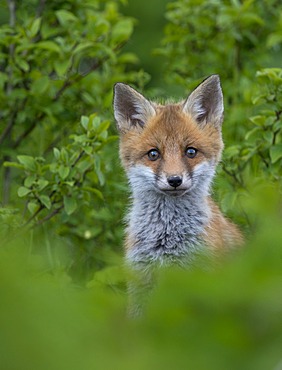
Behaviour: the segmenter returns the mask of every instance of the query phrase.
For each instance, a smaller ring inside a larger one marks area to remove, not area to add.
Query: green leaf
[[[53,153],[56,160],[59,160],[60,156],[60,150],[54,147],[53,149]]]
[[[276,144],[270,148],[270,154],[271,162],[272,164],[276,162],[280,159],[282,158],[282,144]]]
[[[81,120],[80,122],[84,129],[87,130],[88,130],[88,128],[89,118],[86,116],[81,116]]]
[[[99,134],[103,132],[106,132],[110,125],[110,122],[108,121],[104,121],[100,123],[97,129],[97,134]]]
[[[54,52],[58,54],[61,54],[61,49],[55,42],[51,41],[41,41],[36,44],[36,47],[42,49],[52,52]]]
[[[23,170],[26,168],[21,164],[15,162],[11,162],[7,161],[3,163],[3,165],[6,169],[8,167],[15,168]]]
[[[70,60],[68,59],[64,60],[56,60],[54,63],[54,68],[58,76],[64,76],[66,73],[70,65]]]
[[[33,214],[39,209],[39,207],[38,203],[33,202],[29,202],[27,206],[30,213]]]
[[[59,168],[59,174],[62,179],[65,180],[68,176],[70,172],[70,168],[62,165]]]
[[[248,140],[252,135],[258,131],[260,131],[260,128],[258,127],[253,128],[252,130],[248,131],[246,135],[245,136],[245,140]]]
[[[74,22],[78,21],[78,19],[74,14],[69,11],[61,9],[61,10],[56,11],[55,13],[58,20],[61,24],[63,26],[65,26],[69,24],[67,23]]]
[[[100,184],[102,187],[105,183],[105,179],[104,175],[101,170],[96,168],[96,173]]]
[[[32,38],[36,36],[40,28],[41,24],[41,18],[36,18],[33,22],[30,28],[30,37]]]
[[[40,95],[44,94],[47,90],[50,84],[50,81],[48,76],[44,76],[34,81],[31,88],[31,93],[34,95]]]
[[[67,163],[69,159],[69,155],[67,150],[64,146],[61,150],[61,157],[64,162]]]
[[[96,113],[92,114],[91,114],[89,118],[90,123],[90,127],[91,131],[92,129],[96,131],[98,128],[100,124],[101,120],[99,116],[98,117]]]
[[[95,188],[90,187],[86,186],[82,188],[83,191],[90,192],[96,195],[99,199],[104,200],[104,199],[103,195],[101,191]]]
[[[75,198],[67,196],[64,196],[64,207],[67,214],[67,215],[71,215],[77,208],[77,202]]]
[[[75,48],[75,50],[73,52],[74,55],[91,48],[93,48],[93,42],[84,42],[80,44]]]
[[[266,117],[261,115],[256,115],[258,116],[254,116],[250,118],[250,121],[255,124],[259,126],[263,126],[266,120]]]
[[[273,133],[270,131],[267,131],[263,132],[262,136],[265,140],[267,142],[270,144],[272,144],[273,138]]]
[[[50,209],[52,205],[51,201],[49,197],[50,196],[44,195],[40,195],[39,198],[40,202],[48,209]]]
[[[20,163],[24,165],[25,169],[31,170],[32,171],[36,171],[36,162],[34,158],[30,156],[24,155],[20,155],[16,157]]]
[[[18,192],[18,196],[20,197],[23,197],[30,193],[31,191],[31,190],[23,186],[19,188],[17,194]]]
[[[29,188],[34,184],[36,179],[36,175],[32,175],[27,177],[26,178],[24,182],[24,186],[28,188]]]
[[[38,189],[39,191],[43,190],[46,186],[48,186],[49,183],[50,182],[44,179],[39,179],[37,185],[38,183]]]
[[[26,60],[22,59],[18,57],[15,58],[15,63],[22,71],[27,72],[29,71],[29,65]]]
[[[90,156],[93,152],[93,147],[91,146],[85,146],[84,148],[84,152],[88,155]]]
[[[101,141],[105,141],[106,140],[108,136],[108,132],[106,131],[104,131],[100,133],[98,137],[99,140]]]
[[[121,42],[125,41],[129,38],[133,31],[133,23],[131,19],[121,19],[112,29],[112,37],[114,41],[118,43]]]

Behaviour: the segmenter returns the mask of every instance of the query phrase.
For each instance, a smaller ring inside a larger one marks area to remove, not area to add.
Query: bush
[[[73,269],[75,274],[86,276],[94,267],[99,268],[105,264],[103,254],[118,249],[122,237],[121,224],[123,205],[123,178],[118,163],[116,138],[110,126],[112,91],[113,84],[120,80],[142,85],[147,79],[147,74],[133,70],[138,57],[131,53],[122,53],[122,49],[133,31],[134,20],[121,15],[118,10],[119,1],[92,0],[84,3],[75,0],[63,1],[16,2],[12,0],[7,1],[6,18],[0,29],[1,40],[0,71],[1,124],[0,135],[1,154],[0,161],[4,166],[1,179],[3,199],[2,217],[11,220],[11,212],[6,206],[19,210],[13,223],[5,222],[5,229],[24,227],[37,227],[34,238],[44,232],[46,236],[45,244],[52,247],[56,233],[67,249],[73,251],[71,260],[66,268]],[[44,225],[48,220],[48,232]],[[129,65],[132,72],[126,72]]]

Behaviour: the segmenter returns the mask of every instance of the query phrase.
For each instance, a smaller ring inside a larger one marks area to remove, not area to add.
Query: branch
[[[37,211],[26,221],[27,222],[23,224],[23,228],[25,227],[32,222],[37,215],[44,209],[44,206],[41,204]]]
[[[51,212],[46,216],[37,222],[32,228],[34,228],[38,226],[39,226],[45,222],[49,220],[55,216],[57,214],[63,209],[64,205],[61,205],[60,207],[56,209]]]
[[[269,164],[266,160],[261,152],[261,151],[258,150],[258,154],[262,161],[266,167],[267,168],[269,168]]]
[[[66,89],[76,83],[80,81],[90,73],[94,71],[100,67],[105,60],[101,60],[101,61],[94,63],[93,64],[86,74],[79,74],[72,80],[69,79],[65,81],[62,87],[58,90],[53,99],[53,101],[57,101]]]
[[[4,142],[7,137],[9,137],[9,136],[16,121],[17,116],[20,111],[24,110],[27,100],[27,98],[25,98],[22,102],[20,106],[17,106],[18,101],[16,101],[14,108],[14,110],[12,111],[10,119],[7,125],[4,129],[0,137],[0,145]]]
[[[95,61],[87,71],[87,72],[78,75],[72,80],[66,80],[62,87],[59,89],[53,99],[53,101],[57,101],[66,89],[67,88],[80,81],[92,72],[98,69],[109,57],[105,57],[104,59],[99,61],[97,60],[95,60]],[[125,42],[123,42],[116,46],[113,51],[116,52],[118,52],[125,44]],[[76,46],[78,45],[74,45],[74,49]]]
[[[16,24],[16,4],[15,0],[7,0],[8,4],[9,12],[9,24],[12,29],[14,29]],[[12,75],[13,73],[12,68],[10,65],[8,68],[8,75],[9,79],[8,80],[7,87],[6,91],[7,95],[10,95],[12,91],[13,86],[12,79],[13,81]],[[9,58],[12,59],[13,59],[15,45],[13,43],[9,45]]]
[[[13,144],[12,147],[14,149],[16,149],[21,143],[33,130],[36,126],[37,122],[38,122],[44,117],[44,113],[42,111],[41,113],[31,125],[19,136]]]
[[[67,137],[69,133],[69,132],[66,128],[52,141],[44,151],[43,153],[43,157],[44,157],[59,143],[62,139],[63,138]]]
[[[236,182],[243,188],[244,188],[244,185],[242,181],[237,177],[235,173],[233,173],[227,169],[225,165],[224,164],[223,162],[222,164],[222,168],[226,174],[227,174],[232,177],[235,181]]]
[[[14,0],[7,0],[10,15],[9,20],[9,24],[11,28],[14,28],[16,23],[16,1]]]
[[[43,13],[46,2],[46,0],[40,0],[38,6],[36,14],[36,18],[37,18],[41,17],[42,13]]]
[[[16,149],[21,143],[30,133],[31,132],[32,132],[36,125],[36,121],[34,121],[31,126],[18,137],[15,142],[12,146],[13,149]]]
[[[18,110],[15,109],[12,113],[12,114],[7,125],[4,129],[0,137],[0,146],[4,141],[10,134],[16,119]]]

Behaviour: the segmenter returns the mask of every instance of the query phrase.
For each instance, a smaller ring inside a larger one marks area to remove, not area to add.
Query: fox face
[[[123,165],[127,172],[133,192],[153,192],[170,197],[180,197],[191,192],[195,193],[208,194],[211,182],[215,172],[216,166],[220,159],[223,146],[221,135],[221,125],[223,117],[223,98],[218,75],[213,75],[201,83],[188,97],[185,101],[175,104],[159,105],[149,101],[143,96],[127,85],[121,83],[115,84],[114,105],[114,111],[118,129],[120,133],[120,155]]]

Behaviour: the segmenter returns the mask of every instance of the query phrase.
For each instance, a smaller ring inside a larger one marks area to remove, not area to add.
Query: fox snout
[[[176,196],[184,195],[185,193],[191,189],[192,181],[191,183],[191,178],[188,173],[168,174],[163,172],[157,176],[156,184],[155,184],[159,192],[169,195]]]
[[[171,176],[167,177],[167,181],[170,186],[174,188],[175,188],[179,187],[182,183],[183,179],[182,180],[182,176],[176,175]]]

